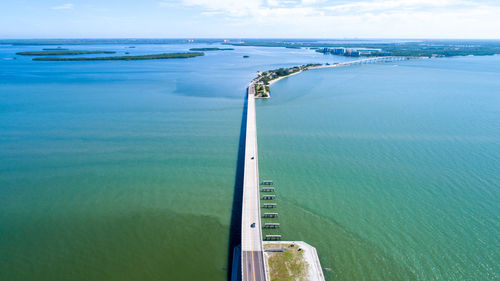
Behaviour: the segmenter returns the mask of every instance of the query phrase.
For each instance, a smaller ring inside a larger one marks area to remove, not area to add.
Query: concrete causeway
[[[255,102],[255,83],[259,81],[254,79],[248,86],[247,95],[247,112],[243,188],[242,211],[241,240],[241,273],[242,281],[265,281],[270,278],[269,267],[267,264],[267,259],[269,255],[264,255],[264,250],[262,238],[262,231],[260,207],[260,190],[258,160],[257,137]],[[278,242],[279,244],[296,243],[305,249],[305,257],[308,265],[307,280],[316,281],[324,281],[324,277],[316,249],[312,246],[302,241],[291,241],[287,242]],[[315,69],[369,63],[385,62],[410,59],[407,57],[376,57],[328,65],[311,66],[307,69]],[[268,223],[265,227],[279,227],[279,223]],[[265,217],[276,217],[278,213],[265,213]],[[271,238],[281,239],[281,235],[268,235],[265,237],[276,236]],[[290,74],[271,81],[271,83],[275,82],[280,79],[290,76]],[[267,203],[263,206],[275,206],[275,203]],[[272,199],[275,195],[267,195],[266,199]],[[297,74],[302,71],[292,73]]]
[[[260,206],[259,183],[258,155],[257,146],[257,135],[255,105],[255,88],[252,81],[248,88],[247,117],[246,132],[243,188],[242,217],[242,227],[241,231],[242,237],[241,249],[242,281],[266,281],[265,267],[263,257],[263,252],[261,226]]]

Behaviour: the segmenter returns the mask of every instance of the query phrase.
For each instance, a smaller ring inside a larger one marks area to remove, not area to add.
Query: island
[[[58,47],[56,48],[44,48],[41,50],[46,51],[51,51],[62,50],[60,51],[64,50],[67,51],[65,50],[69,50],[69,49]]]
[[[19,55],[34,56],[55,55],[74,55],[93,54],[113,54],[117,52],[113,51],[93,51],[75,50],[53,49],[51,50],[45,49],[42,51],[33,51],[19,52],[15,54]]]
[[[269,86],[273,83],[288,76],[300,73],[300,72],[308,70],[312,68],[317,68],[323,65],[319,64],[305,64],[307,65],[296,66],[289,68],[282,68],[271,70],[264,72],[258,72],[258,77],[254,78],[255,92],[255,97],[260,98],[269,98]]]
[[[230,50],[234,50],[234,48],[218,48],[214,47],[212,48],[192,48],[188,50],[193,51],[219,51]]]
[[[190,52],[186,53],[167,53],[147,55],[127,56],[119,56],[97,57],[70,57],[72,58],[66,57],[37,57],[32,60],[39,61],[97,61],[120,60],[128,60],[126,61],[135,60],[142,60],[165,59],[171,59],[186,58],[190,58],[200,56],[204,56],[204,52]]]
[[[342,42],[333,40],[332,42],[289,40],[284,41],[280,40],[270,40],[261,39],[257,40],[248,40],[245,42],[231,43],[225,42],[221,44],[237,46],[275,47],[294,48],[309,48],[321,53],[354,57],[369,56],[392,56],[415,57],[439,57],[466,56],[470,55],[479,56],[500,54],[500,41],[496,40],[414,40],[387,42],[368,41],[360,42]]]
[[[252,80],[249,87],[254,87],[254,94],[256,98],[270,98],[270,88],[269,86],[278,81],[289,76],[297,74],[307,70],[324,68],[339,67],[353,65],[357,65],[369,63],[400,61],[414,59],[428,59],[424,56],[420,57],[402,56],[372,56],[374,57],[361,58],[344,62],[319,64],[321,63],[314,63],[286,68],[282,68],[261,72],[257,72],[257,77]]]

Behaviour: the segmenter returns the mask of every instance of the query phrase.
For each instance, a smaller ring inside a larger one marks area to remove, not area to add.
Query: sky
[[[90,0],[0,0],[0,39],[27,38],[451,38],[500,39],[500,0],[302,0]]]

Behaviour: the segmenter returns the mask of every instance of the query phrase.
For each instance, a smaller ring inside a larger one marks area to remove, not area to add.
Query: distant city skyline
[[[99,1],[95,0],[79,1],[52,1],[18,0],[3,3],[0,12],[0,39],[25,38],[416,38],[500,39],[500,1],[484,0],[477,1],[457,0],[366,0],[344,1],[314,0],[248,0],[242,1],[220,0],[189,0]]]

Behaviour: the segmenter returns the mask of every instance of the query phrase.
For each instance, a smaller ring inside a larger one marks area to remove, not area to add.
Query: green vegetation
[[[390,45],[383,47],[384,51],[391,52],[395,56],[403,56],[426,57],[440,57],[461,56],[474,55],[478,56],[500,54],[500,45],[488,44],[482,44],[478,45],[474,44],[446,44],[435,42],[437,43],[417,43],[398,45]]]
[[[117,52],[112,51],[93,51],[73,50],[63,50],[59,49],[55,50],[45,50],[44,48],[44,51],[33,51],[19,52],[15,54],[20,55],[36,56],[51,55],[72,55],[93,54],[113,54]]]
[[[385,42],[365,40],[357,42],[355,40],[348,42],[344,40],[335,40],[325,41],[294,39],[281,40],[271,39],[247,39],[243,42],[224,42],[220,39],[198,39],[194,40],[188,39],[25,39],[21,40],[19,39],[11,40],[1,39],[0,44],[19,45],[84,45],[107,44],[129,44],[130,46],[140,44],[182,44],[195,42],[198,43],[215,44],[213,43],[235,46],[283,47],[286,48],[334,48],[339,47],[357,49],[365,48],[372,49],[380,49],[382,54],[398,56],[410,56],[415,57],[424,56],[428,57],[439,56],[482,55],[487,55],[500,54],[500,40],[437,40],[387,41]],[[214,48],[217,49],[226,49],[224,48]]]
[[[0,44],[19,45],[30,45],[34,46],[41,45],[89,45],[112,44],[118,44],[122,45],[126,44],[132,46],[140,44],[177,44],[194,43],[192,42],[210,44],[217,43],[221,43],[224,41],[220,39],[198,39],[194,40],[190,39],[0,39]]]
[[[258,97],[269,97],[269,86],[267,85],[257,84],[255,87],[255,96]]]
[[[257,78],[257,82],[261,82],[265,85],[269,85],[269,83],[273,80],[293,74],[301,71],[305,71],[309,69],[310,67],[321,66],[321,64],[307,64],[305,65],[297,66],[289,68],[281,68],[267,71],[260,74]]]
[[[265,254],[269,255],[268,261],[271,281],[277,280],[282,281],[289,281],[306,280],[307,274],[307,269],[308,265],[303,256],[304,252],[297,247],[291,247],[291,244],[269,244],[265,245],[265,249],[274,248],[280,248],[285,246],[286,250],[282,252],[268,252]]]
[[[41,50],[46,51],[55,51],[59,50],[60,51],[65,51],[70,49],[68,49],[59,47],[57,48],[44,48]]]
[[[305,47],[312,49],[329,48],[347,48],[356,50],[369,49],[380,49],[380,52],[360,54],[361,56],[386,55],[416,57],[445,57],[456,56],[477,55],[475,56],[500,54],[500,40],[426,40],[401,42],[381,43],[376,42],[370,43],[363,42],[359,43],[352,42],[348,43],[341,42],[337,43],[328,43],[309,41],[302,42],[298,41],[290,42],[266,40],[249,40],[248,42],[238,43],[225,43],[229,45],[241,46],[278,47],[292,48]]]
[[[74,57],[70,58],[66,57],[45,57],[33,58],[33,60],[40,61],[92,61],[115,60],[141,60],[164,59],[189,58],[193,57],[202,56],[205,54],[202,52],[193,52],[189,53],[168,53],[148,55],[128,56],[122,56],[100,57]]]
[[[246,46],[267,47],[279,47],[292,48],[296,48],[307,47],[309,43],[298,43],[282,42],[262,41],[263,42],[257,41],[249,41],[251,42],[235,43],[223,43],[227,45],[238,46]]]
[[[265,85],[269,85],[269,81],[270,82],[281,77],[287,76],[305,69],[304,68],[303,66],[295,66],[297,67],[287,68],[282,68],[271,70],[261,73],[257,79],[260,83],[261,82]]]
[[[255,87],[255,97],[262,97],[266,98],[269,97],[269,83],[274,80],[294,74],[299,72],[308,70],[312,67],[322,66],[319,64],[307,64],[305,65],[297,66],[289,68],[282,68],[271,70],[265,72],[259,73],[258,77],[254,79]]]
[[[213,51],[230,50],[234,50],[234,48],[191,48],[190,51]]]

